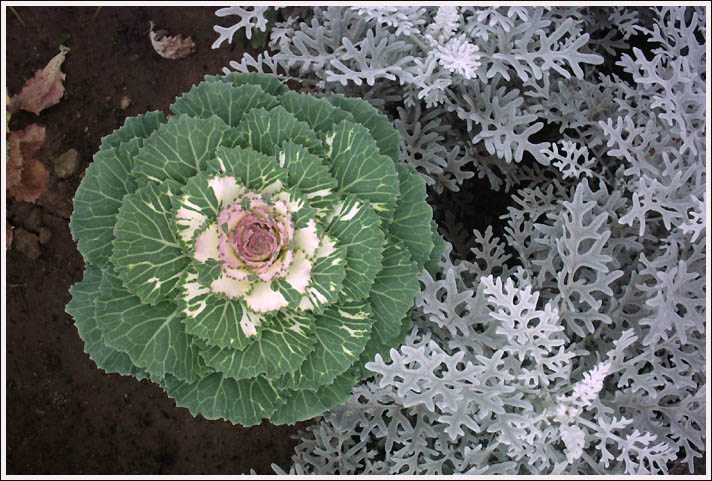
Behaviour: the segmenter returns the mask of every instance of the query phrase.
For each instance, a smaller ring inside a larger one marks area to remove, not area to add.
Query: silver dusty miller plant
[[[405,161],[417,169],[437,193],[447,189],[457,191],[462,182],[474,175],[487,176],[495,189],[510,186],[518,168],[510,164],[520,162],[526,151],[543,164],[549,163],[540,150],[549,144],[535,142],[531,137],[544,127],[536,111],[539,101],[535,96],[525,97],[521,94],[548,79],[555,81],[583,77],[585,65],[601,64],[603,59],[588,47],[589,33],[583,33],[583,15],[575,9],[554,9],[515,7],[507,9],[468,7],[395,7],[359,8],[328,7],[314,9],[310,18],[302,23],[293,17],[273,25],[269,46],[278,53],[262,53],[255,58],[248,54],[229,64],[233,70],[277,73],[320,91],[340,93],[363,98],[392,115],[403,139],[402,154]],[[220,35],[215,46],[244,24],[246,37],[250,38],[253,26],[267,28],[265,22],[257,19],[265,7],[255,7],[251,10],[232,7],[218,10],[219,15],[236,14],[241,20],[231,28],[215,26]]]
[[[453,7],[315,8],[303,19],[292,17],[272,25],[269,52],[230,63],[233,70],[273,72],[314,89],[364,98],[393,119],[402,133],[401,160],[417,168],[434,192],[457,191],[469,176],[486,178],[493,189],[512,193],[502,237],[490,228],[469,234],[454,220],[457,209],[472,209],[472,192],[462,188],[453,205],[431,200],[442,221],[441,231],[450,241],[437,276],[423,272],[411,330],[402,346],[366,365],[376,376],[355,388],[347,404],[330,410],[301,434],[290,474],[665,474],[676,464],[692,473],[706,454],[706,405],[706,184],[705,9],[701,7],[640,8],[522,7]],[[647,43],[647,52],[635,46]]]

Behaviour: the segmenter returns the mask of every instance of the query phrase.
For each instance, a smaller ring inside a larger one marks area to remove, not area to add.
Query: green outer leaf
[[[424,265],[429,258],[434,246],[432,236],[427,235],[431,230],[432,214],[432,209],[426,201],[426,190],[425,183],[421,176],[410,166],[398,164],[397,168],[401,194],[394,213],[393,221],[388,228],[390,233],[396,241],[408,249],[412,259],[416,261],[419,271],[423,270]]]
[[[412,308],[404,317],[401,321],[401,328],[399,333],[397,337],[392,342],[392,346],[398,346],[402,345],[405,341],[406,336],[409,334],[413,327],[412,315],[411,314],[414,308]]]
[[[167,372],[183,380],[192,382],[198,377],[200,366],[197,348],[193,345],[192,338],[186,334],[177,309],[172,303],[165,302],[152,306],[142,304],[139,298],[133,295],[124,288],[119,278],[105,269],[102,276],[99,295],[96,301],[96,312],[97,324],[103,332],[106,344],[116,349],[127,353],[135,365],[144,369],[153,376],[163,377]]]
[[[259,85],[264,91],[273,96],[277,97],[289,89],[276,76],[257,72],[249,73],[241,73],[233,72],[229,74],[221,76],[216,76],[206,75],[204,79],[209,82],[223,82],[230,83],[236,87],[247,84]]]
[[[213,373],[193,383],[185,383],[171,376],[166,376],[164,383],[165,389],[169,396],[175,399],[178,406],[188,408],[193,416],[200,414],[207,419],[214,419],[223,418],[233,423],[248,426],[259,424],[263,418],[269,418],[284,400],[280,393],[274,387],[271,382],[261,377],[237,381],[233,379],[224,377],[219,373]]]
[[[234,146],[236,142],[235,131],[216,115],[208,119],[194,118],[182,114],[168,118],[167,123],[163,124],[147,139],[134,160],[134,175],[144,181],[162,182],[168,179],[172,179],[182,184],[199,171],[205,170],[205,166],[208,160],[214,157],[215,150],[222,145],[230,147]]]
[[[280,105],[268,111],[261,109],[255,109],[245,114],[240,125],[236,130],[240,138],[240,145],[252,148],[267,155],[273,155],[277,152],[284,141],[290,140],[307,148],[311,153],[319,156],[323,155],[323,144],[315,132],[311,130],[308,124],[299,120]]]
[[[346,259],[346,275],[343,281],[342,298],[362,299],[368,296],[374,279],[381,266],[382,253],[384,246],[385,235],[381,228],[379,218],[370,207],[349,194],[344,197],[344,202],[336,206],[332,213],[333,217],[327,229],[327,233],[337,238],[340,245],[347,248]]]
[[[227,125],[234,127],[238,126],[244,113],[255,108],[264,108],[268,110],[280,104],[275,97],[267,93],[259,86],[246,84],[235,88],[231,83],[220,82],[204,82],[192,87],[190,91],[177,99],[170,109],[176,115],[185,114],[201,118],[209,118],[214,114],[221,118]]]
[[[367,362],[372,361],[377,353],[386,356],[391,347],[397,347],[400,343],[398,339],[403,328],[404,318],[410,319],[409,312],[413,309],[415,295],[421,290],[418,276],[423,270],[415,262],[411,260],[406,249],[397,243],[395,239],[389,236],[386,243],[383,260],[383,267],[376,277],[369,298],[374,314],[375,320],[370,338],[363,352],[357,365],[361,366],[362,378],[371,373],[362,366]]]
[[[331,130],[332,127],[342,120],[349,120],[353,121],[353,116],[348,112],[334,106],[325,99],[320,99],[310,95],[302,94],[292,91],[288,91],[279,96],[279,102],[286,110],[294,115],[301,121],[308,123],[312,130],[319,132],[325,132]]]
[[[430,258],[425,265],[425,269],[434,277],[441,268],[441,257],[446,247],[446,242],[438,232],[438,228],[437,223],[433,220],[431,220],[431,236],[434,246],[430,254]]]
[[[326,209],[334,205],[338,198],[336,192],[339,185],[326,167],[321,163],[321,159],[309,153],[307,149],[290,141],[286,141],[282,145],[280,151],[276,153],[279,165],[288,171],[288,182],[290,186],[295,186],[304,193],[312,207],[318,211]]]
[[[140,298],[142,302],[154,304],[162,299],[174,296],[183,269],[191,262],[185,257],[172,229],[172,211],[169,197],[178,193],[178,186],[172,182],[165,182],[160,185],[151,183],[126,196],[119,212],[114,232],[116,239],[114,243],[114,252],[110,259],[127,289]]]
[[[259,192],[279,180],[281,186],[278,191],[287,186],[287,172],[279,166],[275,158],[255,151],[241,148],[229,148],[221,147],[216,151],[215,158],[207,163],[210,171],[223,173],[241,179],[244,186],[251,190]]]
[[[314,417],[338,405],[345,403],[352,393],[354,385],[358,380],[356,370],[352,368],[340,375],[330,384],[322,386],[316,391],[303,390],[297,391],[285,391],[284,394],[288,396],[286,402],[280,406],[270,419],[271,424],[291,424]]]
[[[394,210],[399,194],[398,178],[394,164],[388,157],[381,155],[373,139],[369,134],[368,130],[362,126],[348,121],[341,121],[326,137],[327,151],[332,163],[332,172],[339,185],[340,192],[355,194],[360,199],[368,202],[386,225],[392,220]]]
[[[125,194],[135,191],[137,186],[130,174],[132,167],[132,158],[138,151],[140,140],[134,139],[115,148],[101,150],[94,155],[94,161],[86,170],[84,179],[77,189],[74,200],[74,209],[70,223],[70,229],[86,262],[102,267],[106,265],[112,250],[113,232],[118,212]]]
[[[369,103],[358,98],[347,98],[339,94],[327,96],[327,100],[334,105],[352,114],[355,122],[361,124],[369,130],[379,149],[382,154],[391,158],[394,163],[399,162],[400,154],[400,135],[386,116],[381,114],[372,106]]]
[[[295,372],[286,374],[278,380],[278,386],[285,389],[300,390],[304,389],[315,390],[323,385],[332,383],[334,379],[345,371],[356,361],[363,350],[370,335],[373,321],[372,312],[368,302],[358,301],[331,306],[322,314],[316,316],[316,330],[314,335],[317,340],[315,349]]]
[[[139,145],[142,145],[144,139],[148,137],[162,124],[167,121],[165,115],[160,111],[152,111],[133,117],[128,117],[121,127],[101,139],[100,150],[105,150],[118,147],[121,143],[130,141],[135,138],[139,140]]]
[[[127,354],[110,347],[105,344],[102,331],[98,327],[95,315],[95,300],[99,297],[102,271],[97,267],[87,263],[84,273],[83,280],[75,284],[70,288],[71,300],[66,307],[65,311],[73,317],[80,336],[84,341],[85,350],[98,367],[108,373],[117,373],[123,375],[131,375],[140,380],[147,377],[146,372],[134,365]]]
[[[386,340],[375,334],[372,337],[358,360],[353,367],[358,367],[359,379],[365,379],[373,376],[373,372],[366,368],[365,364],[374,360],[377,353],[380,354],[385,362],[391,362],[391,357],[390,352],[391,348],[397,348],[403,344],[407,335],[411,330],[413,325],[411,315],[412,309],[401,319],[399,332],[393,338]]]
[[[369,299],[374,315],[374,331],[372,335],[387,341],[393,338],[399,333],[403,316],[413,307],[414,297],[420,290],[420,284],[417,278],[421,271],[415,262],[411,260],[406,249],[400,246],[395,239],[388,237],[383,254],[382,268],[375,278]]]
[[[214,346],[205,346],[200,353],[206,364],[227,377],[238,379],[251,378],[263,373],[269,380],[296,370],[313,350],[316,342],[314,335],[314,319],[311,315],[279,312],[263,330],[260,338],[250,344],[242,351]]]

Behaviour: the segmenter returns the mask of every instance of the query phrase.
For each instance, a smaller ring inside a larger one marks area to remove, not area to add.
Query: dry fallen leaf
[[[11,113],[17,112],[20,109],[32,112],[38,115],[43,110],[58,103],[63,95],[64,91],[63,81],[66,76],[61,70],[61,66],[66,56],[70,49],[64,45],[60,45],[60,53],[55,56],[44,68],[37,71],[32,79],[27,80],[21,92],[12,98],[8,107]]]
[[[150,20],[150,31],[149,35],[154,49],[158,54],[165,58],[176,59],[182,58],[195,51],[196,46],[191,37],[183,39],[181,35],[173,36],[169,36],[165,30],[159,30],[154,32],[154,23]]]
[[[46,189],[49,173],[42,163],[33,157],[34,153],[43,145],[45,138],[45,128],[36,124],[31,124],[22,130],[10,132],[8,140],[9,150],[6,171],[7,192],[17,200],[34,203],[37,199]]]
[[[11,100],[8,95],[7,93],[7,89],[5,89],[6,91],[6,106],[7,111],[6,116],[6,132],[9,131],[9,124],[12,113],[10,110],[11,104]]]
[[[8,220],[6,218],[6,250],[10,248],[12,244],[13,240],[13,233],[14,227],[10,224]]]

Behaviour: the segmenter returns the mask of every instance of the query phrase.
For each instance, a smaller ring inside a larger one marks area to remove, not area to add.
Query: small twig
[[[9,6],[9,8],[12,12],[17,18],[24,28],[26,25],[20,15],[13,6]]]
[[[98,6],[92,18],[92,21],[94,21],[102,9],[104,7],[100,6]]]

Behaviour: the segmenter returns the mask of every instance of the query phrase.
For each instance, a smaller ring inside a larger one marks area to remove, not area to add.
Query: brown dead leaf
[[[14,198],[21,201],[34,203],[41,194],[46,190],[49,173],[42,163],[33,157],[35,153],[42,145],[45,139],[45,127],[35,124],[31,124],[22,130],[10,132],[8,140],[9,146],[9,152],[6,167],[6,182],[7,192]]]
[[[66,76],[61,70],[61,66],[66,56],[70,49],[64,45],[60,45],[60,53],[55,56],[44,68],[37,71],[32,79],[27,80],[21,92],[12,98],[8,107],[11,113],[17,112],[20,109],[32,112],[38,115],[43,110],[58,103],[63,95],[64,91],[63,81]]]
[[[181,35],[173,36],[169,36],[165,30],[159,30],[154,32],[154,23],[150,20],[150,30],[149,34],[153,48],[160,55],[165,58],[172,59],[177,59],[182,58],[196,51],[196,46],[191,37],[184,39]]]
[[[8,220],[6,218],[6,250],[10,248],[12,244],[13,240],[13,233],[14,227],[10,224]]]

